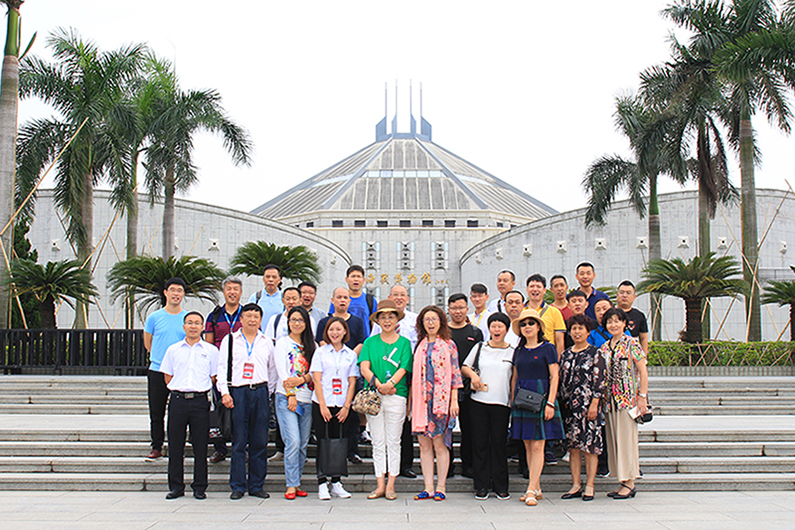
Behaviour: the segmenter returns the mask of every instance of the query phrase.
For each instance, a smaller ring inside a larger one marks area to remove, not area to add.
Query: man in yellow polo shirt
[[[526,291],[528,298],[525,308],[536,309],[544,322],[544,338],[556,347],[559,357],[564,349],[564,343],[566,328],[565,322],[561,313],[557,308],[550,304],[545,303],[543,299],[546,290],[546,281],[545,277],[539,274],[534,274],[529,276],[526,282]]]

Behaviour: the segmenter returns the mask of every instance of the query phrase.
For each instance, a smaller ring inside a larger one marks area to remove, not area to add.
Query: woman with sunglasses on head
[[[397,323],[405,317],[403,311],[398,309],[394,301],[386,299],[378,302],[377,310],[370,316],[371,321],[379,325],[382,332],[366,339],[359,356],[360,371],[364,380],[379,392],[381,399],[381,406],[378,414],[367,416],[372,442],[372,450],[377,486],[366,498],[370,499],[385,498],[390,501],[396,499],[395,482],[400,470],[401,435],[407,410],[407,403],[409,392],[406,374],[411,370],[412,356],[410,341],[396,332]]]
[[[436,306],[425,306],[417,317],[418,342],[415,351],[412,376],[411,412],[412,433],[417,434],[420,447],[421,466],[425,489],[413,498],[417,500],[432,499],[440,502],[446,498],[446,482],[450,460],[450,448],[452,444],[452,432],[459,409],[458,400],[458,389],[463,387],[456,346],[451,338],[451,334],[444,311]],[[437,484],[434,489],[434,454],[436,463]]]
[[[618,500],[634,497],[636,493],[635,480],[640,477],[637,415],[644,415],[647,411],[648,376],[646,362],[646,356],[637,339],[625,334],[628,319],[626,313],[618,308],[611,308],[604,313],[601,324],[612,337],[600,347],[599,353],[604,356],[606,363],[606,416],[605,421],[606,441],[610,476],[619,479],[619,489],[607,495]]]
[[[308,495],[306,491],[300,489],[301,477],[306,459],[307,449],[312,423],[312,378],[309,369],[316,346],[311,329],[311,323],[307,312],[302,306],[296,306],[287,313],[289,335],[279,339],[275,345],[273,359],[278,378],[275,397],[275,405],[282,438],[285,444],[284,459],[286,486],[285,498],[289,500]]]
[[[351,405],[359,372],[358,367],[358,355],[343,343],[349,339],[349,329],[344,318],[331,317],[326,323],[322,333],[324,344],[315,351],[310,368],[314,384],[312,411],[314,431],[317,439],[346,437],[346,433],[350,432],[354,421],[358,424],[355,412],[351,413]],[[332,495],[341,498],[350,498],[351,494],[344,489],[338,475],[330,477],[330,491],[328,479],[322,469],[323,463],[317,460],[317,472],[319,484],[318,494],[319,500],[329,500]]]
[[[526,492],[520,499],[530,506],[535,506],[542,497],[540,477],[544,464],[544,452],[546,440],[563,439],[563,429],[560,414],[556,405],[559,377],[559,360],[556,347],[544,340],[544,323],[535,309],[525,309],[512,323],[513,331],[521,338],[513,356],[513,370],[511,382],[511,393],[512,413],[511,436],[524,442],[528,464],[529,484]],[[519,388],[543,395],[544,399],[539,412],[532,412],[515,407],[514,400]]]

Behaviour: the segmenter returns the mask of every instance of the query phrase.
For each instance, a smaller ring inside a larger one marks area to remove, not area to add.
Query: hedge
[[[795,357],[795,342],[745,342],[715,341],[707,343],[693,345],[680,342],[652,342],[649,346],[649,355],[648,362],[649,366],[791,366]]]

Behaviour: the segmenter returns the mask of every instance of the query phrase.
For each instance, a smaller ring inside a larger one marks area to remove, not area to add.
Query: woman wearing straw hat
[[[520,499],[530,506],[534,506],[542,497],[540,478],[544,463],[544,450],[546,440],[563,439],[563,428],[559,411],[556,405],[559,375],[558,355],[555,346],[544,340],[544,323],[535,309],[525,309],[512,323],[513,331],[521,338],[513,356],[513,373],[511,381],[512,424],[511,433],[513,438],[523,440],[526,450],[529,474],[529,483],[527,491]],[[544,401],[539,412],[532,412],[518,408],[514,400],[519,388],[544,395]]]
[[[407,412],[408,387],[406,374],[412,369],[412,354],[410,341],[396,332],[396,324],[405,317],[392,300],[382,300],[369,319],[381,327],[381,332],[365,340],[359,357],[360,371],[365,380],[376,388],[381,395],[381,408],[377,416],[367,415],[372,441],[373,457],[377,486],[375,490],[368,495],[368,499],[376,499],[384,496],[389,500],[396,500],[395,481],[400,471],[400,441],[403,425]]]

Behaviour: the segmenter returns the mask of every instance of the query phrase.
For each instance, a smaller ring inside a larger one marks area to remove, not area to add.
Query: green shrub
[[[651,342],[648,362],[649,366],[783,366],[792,365],[795,351],[795,343],[789,342],[742,342],[716,341],[702,344],[688,344],[680,342]]]

